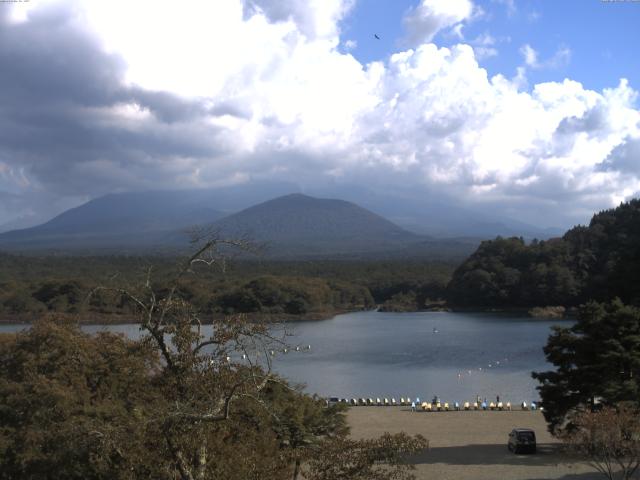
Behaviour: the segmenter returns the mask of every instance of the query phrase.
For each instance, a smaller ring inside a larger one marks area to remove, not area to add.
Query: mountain
[[[498,236],[522,236],[529,239],[545,239],[562,235],[564,229],[541,227],[519,220],[500,215],[488,208],[478,205],[474,206],[464,205],[457,199],[444,196],[440,193],[408,187],[402,191],[389,189],[382,191],[363,185],[343,184],[313,189],[305,193],[315,196],[338,198],[353,202],[382,216],[402,227],[413,232],[439,238],[463,237],[484,238],[494,238]]]
[[[177,192],[149,192],[106,195],[64,212],[46,223],[34,227],[7,232],[0,234],[0,247],[11,249],[61,249],[65,250],[82,249],[138,248],[149,246],[160,246],[166,244],[165,238],[169,238],[175,231],[189,228],[195,224],[213,222],[225,214],[201,204],[194,196],[187,195]]]
[[[0,249],[16,251],[54,251],[74,253],[146,253],[174,252],[188,247],[187,229],[197,225],[210,227],[226,237],[246,236],[258,243],[265,244],[267,256],[280,258],[330,256],[336,258],[359,258],[374,255],[378,258],[419,257],[462,259],[478,245],[479,239],[443,240],[413,233],[372,212],[353,203],[342,200],[316,198],[296,193],[273,198],[229,214],[219,208],[240,206],[246,198],[261,198],[271,193],[274,189],[250,190],[231,188],[214,190],[125,193],[104,196],[67,211],[39,226],[0,233]]]
[[[403,229],[382,217],[353,203],[334,199],[320,199],[300,194],[289,194],[251,207],[226,217],[214,223],[214,227],[220,231],[222,235],[231,237],[245,235],[260,242],[266,242],[270,253],[276,255],[324,254],[336,254],[395,250],[422,241],[423,237]]]

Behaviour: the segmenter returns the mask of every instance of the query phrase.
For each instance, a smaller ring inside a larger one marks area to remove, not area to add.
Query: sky
[[[587,221],[592,213],[640,195],[640,66],[636,48],[640,43],[640,1],[567,0],[234,0],[163,2],[159,1],[0,1],[0,224],[37,223],[98,196],[115,192],[160,189],[204,188],[274,181],[291,182],[308,191],[364,185],[376,192],[403,192],[418,199],[437,197],[462,206],[490,211],[544,227],[566,227]]]

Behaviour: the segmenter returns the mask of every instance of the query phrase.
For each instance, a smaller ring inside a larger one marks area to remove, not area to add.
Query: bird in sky
[[[378,34],[374,34],[375,39],[380,40],[380,36],[379,38]]]

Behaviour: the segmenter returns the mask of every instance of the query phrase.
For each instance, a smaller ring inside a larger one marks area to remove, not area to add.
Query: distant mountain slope
[[[483,238],[494,238],[499,235],[504,236],[522,236],[526,238],[545,239],[561,235],[566,229],[540,227],[507,217],[481,205],[463,205],[456,199],[422,189],[418,190],[408,188],[404,191],[377,189],[362,185],[347,184],[349,185],[336,185],[331,188],[317,188],[304,193],[318,197],[338,198],[355,203],[378,214],[400,226],[415,233],[438,238],[466,237]]]
[[[300,194],[290,194],[256,205],[224,218],[213,225],[225,236],[248,235],[253,240],[269,243],[269,251],[274,254],[337,253],[397,249],[420,241],[426,238],[405,230],[382,217],[371,212],[353,203],[334,199],[320,199]]]
[[[271,186],[253,190],[243,187],[233,187],[211,190],[145,192],[114,194],[98,198],[63,213],[40,226],[0,233],[0,250],[19,251],[54,251],[74,253],[169,253],[188,247],[188,237],[184,231],[198,224],[218,228],[223,236],[247,235],[256,241],[268,244],[267,255],[274,257],[289,257],[329,256],[340,258],[402,257],[407,258],[420,257],[460,259],[468,255],[479,242],[475,240],[435,239],[410,232],[382,217],[353,203],[341,200],[321,199],[299,194],[291,194],[264,201],[265,197],[286,186]],[[250,199],[264,202],[248,206],[242,204]]]
[[[47,222],[35,227],[7,232],[0,234],[0,247],[15,249],[49,248],[60,249],[126,247],[141,247],[147,245],[160,245],[166,242],[164,238],[174,231],[187,228],[196,224],[210,223],[222,217],[223,213],[202,205],[189,196],[185,196],[180,192],[143,192],[109,195],[104,196],[67,211]]]

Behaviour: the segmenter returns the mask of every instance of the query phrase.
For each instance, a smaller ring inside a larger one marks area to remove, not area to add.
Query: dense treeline
[[[447,295],[450,303],[459,306],[490,307],[527,307],[543,305],[576,306],[590,300],[606,301],[617,296],[627,303],[640,304],[640,285],[637,281],[637,276],[640,271],[640,200],[633,200],[614,209],[604,211],[595,215],[588,226],[578,226],[568,231],[563,237],[546,241],[534,241],[527,245],[522,238],[500,238],[482,243],[476,252],[456,270],[448,287]]]
[[[201,268],[198,272],[199,282],[184,281],[181,286],[183,295],[204,315],[244,313],[316,318],[348,310],[369,309],[382,303],[386,309],[403,310],[416,310],[442,297],[454,266],[449,264],[401,261],[377,262],[323,261],[289,262],[239,260],[229,264],[224,271]],[[50,312],[73,314],[82,313],[100,314],[102,322],[106,316],[130,316],[133,311],[131,302],[95,288],[139,283],[152,270],[156,288],[162,289],[163,283],[175,269],[176,259],[167,257],[89,257],[69,256],[47,257],[0,255],[0,314],[7,320]]]

